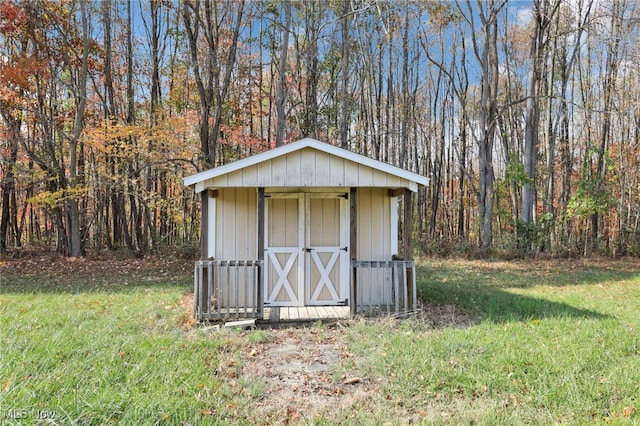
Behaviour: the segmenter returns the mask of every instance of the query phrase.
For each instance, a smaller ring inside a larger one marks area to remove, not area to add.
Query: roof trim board
[[[356,153],[310,138],[306,138],[301,140],[249,157],[186,177],[183,181],[185,186],[195,186],[196,192],[201,192],[209,187],[207,185],[215,181],[221,182],[217,178],[259,165],[264,165],[274,160],[280,161],[289,155],[310,148],[319,152],[323,152],[335,157],[351,162],[398,178],[405,182],[402,186],[416,192],[418,185],[429,185],[429,178],[420,175]],[[298,170],[298,173],[306,174],[309,170]],[[217,185],[217,187],[225,187],[225,185]],[[238,184],[229,186],[243,186]]]

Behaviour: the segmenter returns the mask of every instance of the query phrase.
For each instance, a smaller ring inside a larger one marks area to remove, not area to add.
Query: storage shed
[[[229,318],[264,318],[266,308],[312,306],[349,306],[351,314],[381,311],[406,313],[415,310],[416,300],[414,264],[412,258],[411,226],[404,226],[399,237],[399,223],[412,224],[412,195],[420,185],[428,185],[428,178],[311,138],[307,138],[234,162],[184,178],[184,184],[201,194],[202,208],[201,260],[195,263],[194,292],[194,316],[200,320],[223,320]],[[404,201],[401,212],[398,207],[401,197]]]

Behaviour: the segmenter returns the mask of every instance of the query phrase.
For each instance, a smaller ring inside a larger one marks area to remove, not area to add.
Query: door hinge
[[[339,249],[339,250],[343,251],[348,252],[348,246],[346,246]]]
[[[303,248],[304,251],[308,253],[309,253],[315,249],[313,248]]]
[[[349,199],[349,193],[345,193],[340,195],[338,196],[345,199]]]

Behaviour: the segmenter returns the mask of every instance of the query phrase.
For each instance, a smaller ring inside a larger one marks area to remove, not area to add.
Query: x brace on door
[[[311,296],[309,301],[316,302],[320,302],[319,298],[324,288],[328,290],[331,295],[332,301],[338,301],[339,297],[335,289],[335,285],[331,280],[329,275],[333,270],[340,253],[341,248],[327,247],[317,247],[319,248],[307,249],[311,257],[321,276],[317,283],[315,290]],[[318,253],[331,253],[331,256],[325,265]]]
[[[293,289],[292,285],[289,281],[288,276],[298,256],[299,252],[298,248],[269,248],[265,250],[269,258],[278,277],[277,281],[269,295],[266,303],[274,303],[278,296],[278,295],[283,287],[289,298],[289,301],[295,303],[299,302],[299,295],[296,295]],[[289,257],[286,259],[284,268],[278,259],[277,254],[289,254]]]

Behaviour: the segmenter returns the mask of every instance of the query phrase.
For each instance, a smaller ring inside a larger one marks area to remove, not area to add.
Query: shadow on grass
[[[640,263],[627,262],[622,264],[613,262],[600,265],[568,261],[560,262],[554,262],[534,261],[530,263],[518,262],[468,262],[454,263],[450,265],[443,263],[437,266],[430,265],[422,271],[440,278],[460,279],[464,280],[465,285],[502,288],[528,288],[537,287],[542,285],[552,287],[581,286],[597,285],[603,282],[627,281],[636,279],[640,279]]]
[[[149,255],[142,258],[121,256],[116,253],[108,253],[104,255],[78,259],[68,258],[53,254],[35,254],[18,257],[7,257],[0,260],[0,294],[42,294],[113,293],[137,291],[146,289],[193,288],[193,260],[169,255]]]
[[[193,279],[189,277],[180,277],[176,279],[156,279],[151,276],[146,279],[131,279],[116,277],[94,281],[90,279],[80,277],[61,280],[41,280],[29,277],[11,278],[2,277],[2,282],[0,286],[0,295],[13,294],[69,294],[92,293],[117,293],[136,292],[148,289],[156,290],[182,288],[186,291],[193,289]]]
[[[551,300],[537,295],[520,294],[538,286],[547,286],[552,287],[597,285],[603,282],[612,282],[638,279],[638,273],[632,270],[624,271],[589,267],[566,271],[561,269],[542,272],[534,266],[528,268],[520,266],[515,270],[503,268],[476,266],[429,266],[418,267],[417,275],[418,297],[422,300],[438,304],[454,304],[481,320],[501,322],[516,321],[524,321],[554,317],[595,318],[609,318],[610,316],[594,310],[580,308],[564,302]],[[509,290],[517,289],[518,293]]]

